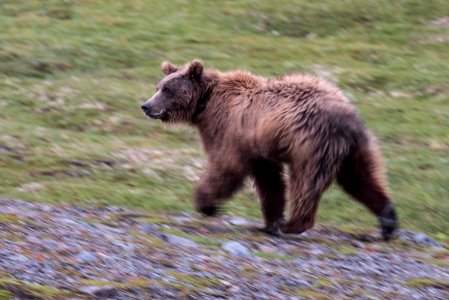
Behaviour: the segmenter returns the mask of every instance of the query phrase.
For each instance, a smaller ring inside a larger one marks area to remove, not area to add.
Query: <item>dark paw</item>
[[[257,228],[257,231],[274,236],[280,236],[281,234],[281,232],[279,226],[268,226],[261,228]]]
[[[379,218],[382,234],[382,236],[385,241],[389,241],[394,235],[398,227],[398,223],[397,216],[395,209],[392,204],[388,204],[384,209],[382,213]]]
[[[285,222],[284,218],[281,218],[276,221],[267,222],[267,224],[266,226],[262,228],[258,228],[258,231],[261,232],[265,233],[270,235],[277,236],[281,235],[281,226],[285,224]]]
[[[203,207],[199,209],[200,213],[201,213],[205,216],[210,217],[216,216],[220,214],[220,209],[217,205],[213,205],[211,206]]]
[[[313,223],[298,223],[288,222],[280,226],[282,233],[289,234],[300,234],[313,227]]]

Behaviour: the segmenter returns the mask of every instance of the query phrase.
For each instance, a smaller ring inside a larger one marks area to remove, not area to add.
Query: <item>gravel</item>
[[[398,238],[390,243],[383,242],[376,231],[351,233],[332,228],[318,226],[305,234],[274,237],[259,233],[254,228],[261,225],[254,221],[228,216],[206,219],[191,215],[153,215],[118,207],[85,207],[36,203],[0,198],[0,293],[8,292],[18,299],[170,299],[178,298],[193,299],[342,299],[449,299],[449,249],[422,232],[401,231]]]

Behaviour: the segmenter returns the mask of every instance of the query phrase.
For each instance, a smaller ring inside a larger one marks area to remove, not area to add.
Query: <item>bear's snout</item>
[[[150,108],[148,104],[146,103],[144,103],[141,107],[141,109],[145,112],[143,113],[148,114],[150,112]]]
[[[153,107],[148,104],[148,101],[141,106],[141,108],[145,114],[146,115],[154,119],[164,119],[166,115],[166,113],[165,109],[161,109],[158,111]]]

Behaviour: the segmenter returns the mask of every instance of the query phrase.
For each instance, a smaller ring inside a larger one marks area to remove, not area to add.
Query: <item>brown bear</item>
[[[335,179],[347,193],[362,203],[379,218],[383,239],[390,240],[398,225],[396,213],[388,193],[379,151],[374,137],[366,127],[353,106],[337,87],[315,76],[300,74],[286,75],[272,80],[241,71],[221,72],[211,69],[205,70],[201,61],[195,60],[180,68],[166,61],[162,64],[162,70],[165,76],[156,87],[157,93],[141,106],[147,116],[170,123],[184,122],[198,128],[208,160],[207,168],[195,192],[195,203],[197,210],[208,216],[217,214],[222,203],[241,187],[247,175],[252,177],[260,199],[265,225],[262,230],[270,234],[287,233],[301,233],[313,226],[321,195]],[[290,219],[285,223],[286,186],[283,167],[288,165],[290,177],[289,191],[290,201]]]

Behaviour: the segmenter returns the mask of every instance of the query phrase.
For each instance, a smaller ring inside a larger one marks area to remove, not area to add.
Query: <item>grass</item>
[[[39,284],[26,283],[9,277],[0,277],[0,299],[16,299],[13,294],[18,296],[20,298],[26,298],[48,300],[66,299],[71,297],[80,296],[70,291],[56,288]]]
[[[258,251],[254,251],[253,254],[258,257],[268,259],[281,259],[283,260],[292,259],[288,256],[283,254],[273,253]]]
[[[449,283],[443,280],[432,279],[428,278],[415,278],[409,280],[405,282],[403,282],[403,286],[404,285],[416,288],[436,287],[439,288],[449,288]]]
[[[165,274],[169,276],[177,279],[183,282],[196,288],[203,289],[209,287],[219,286],[221,284],[221,280],[216,278],[202,278],[197,276],[191,275],[187,275],[173,271],[166,271]]]
[[[385,158],[393,198],[397,204],[403,228],[424,231],[442,240],[448,239],[449,223],[449,157],[449,88],[447,84],[449,55],[448,46],[449,26],[435,25],[431,22],[447,15],[449,4],[446,0],[421,1],[415,0],[391,1],[383,0],[265,1],[218,1],[212,6],[206,1],[131,1],[81,0],[65,1],[3,0],[0,6],[0,196],[38,201],[67,202],[91,205],[116,204],[151,211],[191,211],[192,188],[202,169],[204,158],[194,129],[182,127],[168,128],[145,118],[138,105],[153,94],[155,85],[162,76],[158,66],[165,58],[180,64],[197,57],[203,59],[208,66],[226,70],[238,68],[269,76],[296,71],[315,72],[334,81],[349,95],[367,124],[379,137]],[[376,224],[375,218],[336,188],[332,188],[322,199],[318,222],[339,226],[368,227]],[[256,217],[261,215],[250,189],[246,189],[227,205],[230,213]]]

